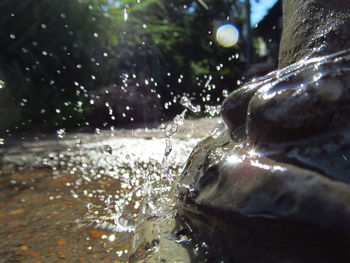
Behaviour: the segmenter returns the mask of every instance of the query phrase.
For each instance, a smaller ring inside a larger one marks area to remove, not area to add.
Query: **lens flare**
[[[229,23],[226,23],[218,27],[216,34],[216,41],[223,47],[231,47],[235,45],[238,42],[239,38],[239,30],[233,24]]]

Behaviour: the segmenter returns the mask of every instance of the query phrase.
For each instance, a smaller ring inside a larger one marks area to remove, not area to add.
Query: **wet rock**
[[[328,75],[319,80],[313,80],[309,81],[305,80],[305,84],[291,80],[283,81],[269,87],[262,88],[256,92],[250,101],[247,114],[248,118],[246,125],[247,135],[253,140],[258,143],[263,143],[280,140],[289,140],[297,138],[304,138],[309,135],[320,134],[345,125],[349,122],[347,117],[350,113],[349,103],[350,99],[349,87],[343,88],[346,82],[339,76],[332,76]]]
[[[283,0],[283,32],[280,47],[279,67],[282,68],[291,64],[301,59],[325,55],[346,49],[350,47],[350,2],[341,0],[327,1],[329,0]]]
[[[350,50],[319,59],[299,62],[279,71],[272,72],[264,78],[252,82],[232,93],[224,102],[222,108],[222,117],[233,135],[238,127],[245,126],[246,135],[256,144],[262,144],[274,141],[283,141],[300,138],[304,138],[311,135],[323,133],[333,129],[346,126],[349,122],[348,117],[350,113],[350,91],[349,84],[350,74],[348,70],[350,65],[349,58]]]
[[[244,143],[233,143],[229,141],[223,147],[214,146],[201,152],[200,148],[195,149],[184,171],[180,191],[182,198],[178,209],[180,225],[186,225],[190,230],[188,235],[192,242],[188,249],[192,257],[191,262],[249,262],[346,262],[350,259],[350,255],[345,246],[349,245],[350,229],[348,225],[350,217],[350,189],[347,183],[332,180],[315,171],[272,159],[277,153],[252,151],[251,145]],[[206,139],[206,147],[213,142],[229,140],[229,135],[222,130],[218,138],[211,137]]]
[[[178,208],[178,221],[187,231],[188,238],[192,240],[188,248],[192,262],[350,262],[350,254],[347,248],[350,244],[350,165],[349,161],[350,155],[350,97],[349,88],[350,50],[324,57],[300,62],[251,82],[231,94],[225,101],[222,107],[222,117],[228,128],[219,125],[215,131],[194,149],[183,172],[179,188],[180,200]]]
[[[350,258],[347,247],[350,243],[350,229],[348,225],[350,218],[350,188],[348,184],[330,179],[320,173],[283,162],[279,162],[272,159],[276,154],[252,152],[250,144],[243,144],[235,145],[231,143],[226,149],[216,148],[206,151],[204,158],[200,159],[192,158],[193,162],[189,163],[183,175],[182,196],[178,211],[180,225],[188,226],[189,231],[188,235],[192,242],[188,249],[192,257],[191,262],[252,262],[348,262]],[[199,155],[194,153],[194,157]]]

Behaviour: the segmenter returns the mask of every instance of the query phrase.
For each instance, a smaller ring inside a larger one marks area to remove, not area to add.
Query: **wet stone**
[[[262,78],[249,83],[231,94],[224,102],[222,108],[222,116],[232,135],[240,126],[244,126],[247,135],[254,144],[261,144],[273,142],[288,141],[324,133],[337,128],[343,128],[349,122],[347,117],[350,113],[349,101],[350,97],[349,79],[350,75],[349,69],[350,63],[349,50],[325,57],[296,63],[282,70],[273,72]]]
[[[184,228],[187,234],[187,249],[193,262],[350,262],[350,254],[347,248],[350,244],[350,162],[350,119],[350,92],[349,87],[350,51],[347,50],[333,55],[296,63],[286,68],[250,82],[228,96],[222,106],[222,115],[226,126],[219,125],[214,132],[194,149],[184,169],[179,185],[178,224]]]
[[[350,36],[350,1],[336,0],[331,1],[325,0],[283,0],[283,30],[281,42],[279,50],[279,65],[281,68],[304,58],[317,57],[350,48],[349,36]]]

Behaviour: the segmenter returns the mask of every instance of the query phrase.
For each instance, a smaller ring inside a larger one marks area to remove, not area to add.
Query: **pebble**
[[[65,259],[66,257],[66,256],[63,252],[59,251],[57,251],[56,254],[59,259]]]

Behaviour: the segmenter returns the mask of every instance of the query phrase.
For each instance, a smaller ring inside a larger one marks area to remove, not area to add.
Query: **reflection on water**
[[[34,260],[53,263],[57,259],[64,259],[68,262],[112,262],[116,260],[127,261],[137,216],[160,212],[159,207],[170,207],[166,195],[161,195],[170,189],[162,187],[169,184],[167,178],[163,173],[162,159],[164,155],[165,144],[163,132],[159,130],[119,130],[118,136],[111,137],[102,130],[98,135],[60,133],[60,140],[53,139],[26,141],[20,144],[14,143],[1,151],[2,165],[0,203],[0,234],[6,238],[0,241],[0,258],[29,262]],[[216,123],[217,119],[186,122],[172,140],[172,150],[167,159],[168,171],[171,176],[177,174],[200,137],[204,135]],[[195,124],[202,129],[193,134],[193,124]]]

